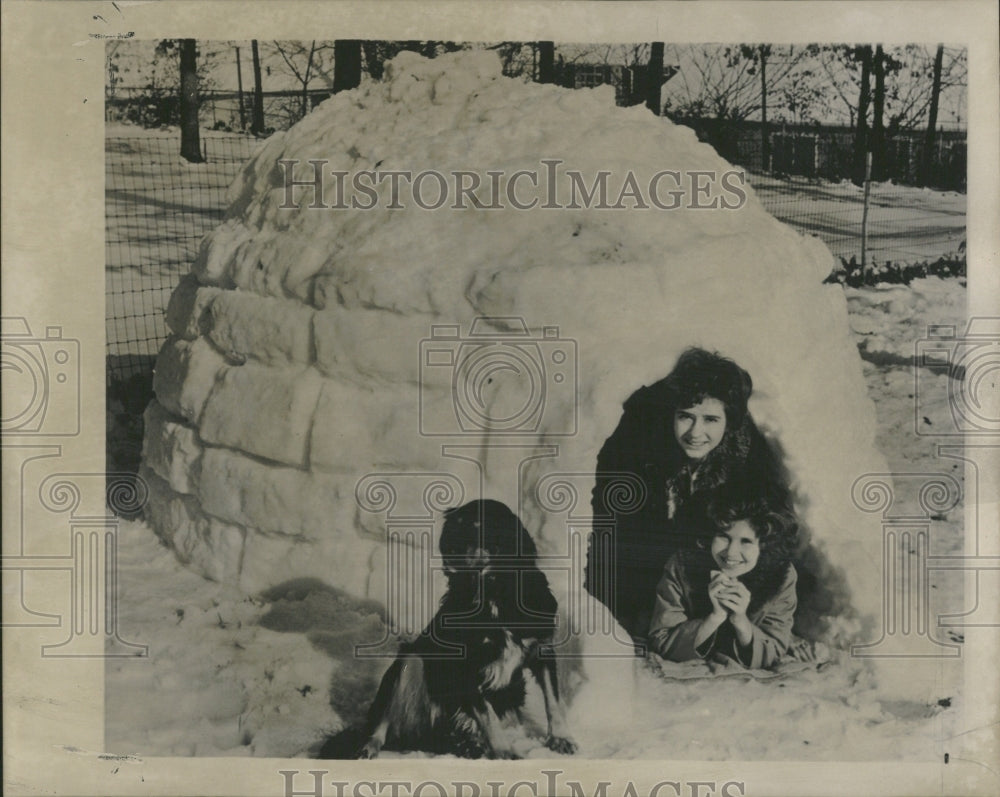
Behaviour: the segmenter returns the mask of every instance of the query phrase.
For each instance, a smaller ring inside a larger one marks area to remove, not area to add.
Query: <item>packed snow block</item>
[[[191,494],[195,492],[200,470],[200,463],[203,447],[195,429],[172,416],[158,401],[152,400],[144,413],[144,434],[142,454],[145,465],[165,479],[172,489],[178,493]]]
[[[327,376],[339,376],[357,374],[378,379],[404,380],[416,383],[420,377],[421,359],[421,341],[430,337],[434,322],[431,316],[408,316],[382,310],[364,309],[351,309],[335,306],[314,313],[314,333],[317,367]]]
[[[321,471],[358,473],[362,468],[383,469],[388,467],[433,468],[439,464],[441,444],[420,435],[419,404],[416,394],[411,392],[402,394],[379,385],[364,386],[331,379],[324,379],[313,421],[310,446],[310,467]],[[430,397],[436,401],[447,400],[447,396],[434,394]]]
[[[385,546],[376,541],[358,538],[348,529],[341,529],[339,534],[333,534],[320,541],[290,538],[286,535],[253,530],[248,532],[246,549],[242,562],[239,580],[239,587],[247,593],[258,593],[297,578],[316,578],[358,598],[366,598],[377,551]]]
[[[171,489],[169,483],[144,464],[138,474],[144,481],[147,487],[149,496],[145,508],[146,518],[160,538],[177,552],[181,553],[180,548],[175,543],[175,538],[188,536],[190,527],[206,520],[196,498],[178,493]]]
[[[191,557],[192,564],[206,577],[221,583],[233,585],[237,584],[245,548],[245,529],[210,516],[208,527],[197,546],[192,550]]]
[[[360,596],[375,601],[385,607],[388,630],[393,636],[412,637],[420,633],[431,620],[447,587],[443,567],[431,563],[437,552],[428,535],[421,534],[415,535],[420,544],[413,544],[414,538],[407,535],[390,534],[372,550],[366,565],[358,571],[364,576],[364,593]]]
[[[297,301],[260,296],[238,290],[218,292],[210,307],[211,319],[208,335],[220,350],[252,358],[271,364],[300,363],[307,366],[312,360],[312,310]]]
[[[324,238],[283,235],[280,219],[274,218],[275,228],[254,231],[249,239],[240,244],[230,262],[227,271],[227,280],[244,291],[275,297],[291,297],[302,302],[310,302],[313,298],[315,274],[325,266],[331,257],[331,251],[337,248],[335,243]],[[303,201],[312,202],[307,193]],[[302,165],[307,170],[311,167]]]
[[[169,484],[146,467],[140,473],[147,483],[150,494],[146,512],[147,518],[154,530],[175,552],[178,558],[206,577],[221,583],[237,584],[243,552],[245,532],[242,528],[206,514],[195,496],[177,493],[170,489]]]
[[[192,341],[203,334],[207,333],[211,325],[210,307],[213,301],[222,291],[217,288],[201,285],[193,273],[184,276],[171,295],[166,311],[166,320],[168,328],[178,337]]]
[[[228,266],[232,250],[249,241],[251,234],[249,229],[236,219],[229,219],[203,238],[198,253],[191,270],[201,284],[230,288],[234,286],[228,276]]]
[[[389,410],[382,402],[378,402],[378,395],[374,389],[347,383],[323,379],[311,431],[310,454],[310,467],[324,471],[339,472],[353,472],[357,469],[359,455],[369,450],[370,431],[368,421],[375,413],[381,417],[382,423],[377,424],[377,429],[382,427]]]
[[[159,403],[170,412],[196,424],[207,399],[220,372],[226,368],[225,360],[204,337],[189,341],[170,336],[161,349],[154,368],[153,390]]]
[[[323,380],[314,369],[272,368],[249,362],[243,366],[228,368],[222,373],[206,402],[199,430],[202,439],[209,443],[227,446],[282,463],[301,467],[306,464],[311,425]]]
[[[295,468],[278,466],[223,448],[207,448],[203,457],[202,473],[198,488],[198,497],[206,512],[232,523],[270,533],[283,533],[290,541],[296,537],[315,540],[331,535],[353,534],[351,522],[354,512],[354,480],[348,477],[314,474]]]

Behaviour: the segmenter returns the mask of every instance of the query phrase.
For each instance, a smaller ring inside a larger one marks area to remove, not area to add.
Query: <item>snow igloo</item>
[[[836,585],[817,633],[845,639],[877,614],[881,594],[880,521],[851,504],[851,485],[861,474],[887,470],[874,445],[874,418],[840,287],[822,284],[833,263],[826,247],[770,217],[738,171],[687,129],[640,108],[616,108],[611,87],[577,91],[503,78],[498,59],[488,52],[465,52],[428,60],[406,52],[387,65],[384,79],[332,97],[287,132],[273,134],[232,186],[227,217],[203,242],[199,256],[173,293],[166,315],[171,334],[155,363],[155,400],[146,411],[143,476],[149,484],[148,520],[181,559],[206,576],[253,594],[295,579],[316,578],[355,598],[383,605],[391,632],[419,632],[435,609],[443,581],[435,544],[443,509],[478,497],[499,499],[517,510],[536,542],[571,635],[593,631],[588,644],[628,655],[622,630],[589,621],[595,606],[582,587],[596,459],[631,393],[666,376],[683,350],[695,345],[730,356],[753,376],[752,416],[783,452],[819,582]]]

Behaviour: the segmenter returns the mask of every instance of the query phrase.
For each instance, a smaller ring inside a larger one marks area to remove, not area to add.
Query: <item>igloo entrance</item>
[[[595,524],[588,548],[585,589],[610,609],[618,622],[637,640],[646,639],[656,588],[668,561],[675,553],[692,553],[708,544],[702,537],[709,525],[705,516],[710,506],[752,502],[795,519],[797,503],[806,499],[795,494],[779,440],[763,435],[746,406],[752,392],[752,378],[735,363],[719,354],[693,348],[684,352],[671,374],[637,390],[625,401],[620,422],[599,450],[591,503]],[[826,618],[850,611],[844,580],[811,545],[809,529],[796,520],[798,544],[792,561],[798,574],[797,633],[812,639],[822,636]],[[686,433],[699,437],[693,458],[686,453],[681,441]],[[695,429],[693,412],[708,420],[708,426]]]

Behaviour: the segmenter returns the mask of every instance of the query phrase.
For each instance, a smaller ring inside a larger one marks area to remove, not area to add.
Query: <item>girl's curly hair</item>
[[[707,398],[713,398],[722,402],[725,408],[728,429],[736,428],[741,424],[747,412],[747,404],[753,388],[751,376],[732,360],[704,349],[692,347],[682,353],[674,368],[664,381],[670,406],[675,410],[695,406]]]
[[[698,526],[697,546],[707,553],[713,537],[721,531],[729,529],[736,521],[745,520],[756,532],[760,552],[756,566],[739,578],[751,593],[750,610],[755,609],[774,596],[780,589],[798,544],[798,523],[791,510],[786,508],[776,509],[766,496],[750,495],[742,488],[729,484],[706,496],[701,507],[692,509],[703,517]]]

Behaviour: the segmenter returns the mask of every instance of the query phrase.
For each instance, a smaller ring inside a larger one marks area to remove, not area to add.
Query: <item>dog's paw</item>
[[[490,758],[498,760],[521,760],[522,756],[516,753],[512,750],[495,750],[491,752]]]
[[[369,740],[357,753],[356,758],[364,760],[377,758],[380,752],[381,746],[376,740]]]
[[[463,758],[476,759],[491,757],[489,749],[482,740],[475,737],[462,734],[457,734],[452,738],[451,748],[453,753],[458,756]]]
[[[578,749],[577,745],[571,738],[551,735],[546,738],[545,743],[547,747],[555,752],[562,754],[569,755],[576,753]]]

